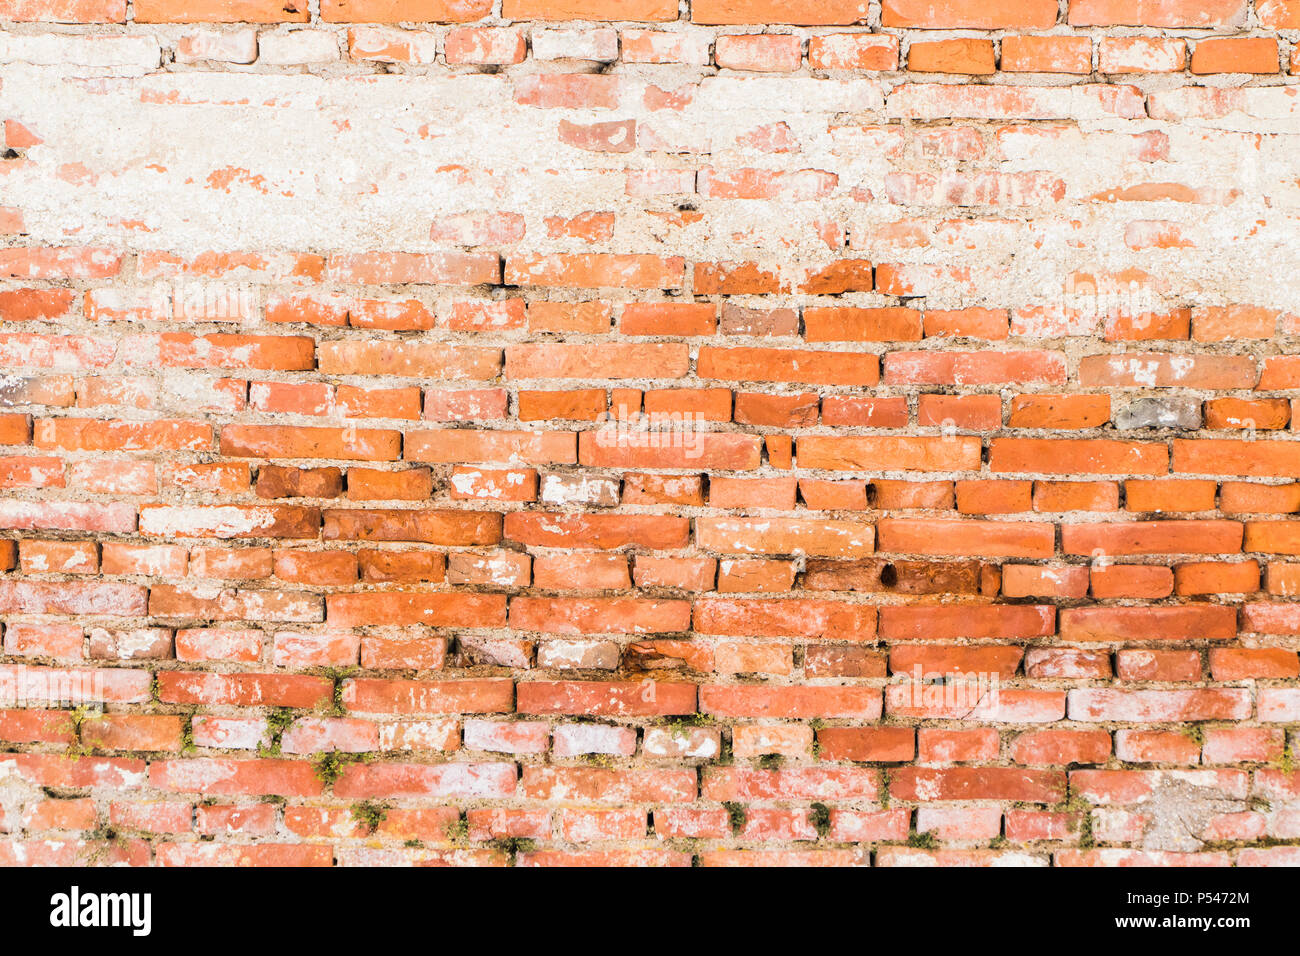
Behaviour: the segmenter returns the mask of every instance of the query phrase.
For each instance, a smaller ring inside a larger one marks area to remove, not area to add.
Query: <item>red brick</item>
[[[1104,395],[1018,395],[1012,400],[1009,423],[1013,428],[1034,428],[1079,429],[1099,426],[1108,421],[1110,416],[1110,398]]]
[[[504,0],[503,17],[515,20],[585,20],[658,21],[677,19],[678,11],[669,0],[637,0],[633,3],[620,3],[607,0],[522,0]]]
[[[1168,449],[1163,445],[1100,439],[1093,440],[996,438],[990,442],[990,470],[995,472],[1065,474],[1165,474],[1168,468]]]
[[[809,38],[808,63],[812,69],[841,70],[890,71],[897,69],[899,48],[897,38],[888,35],[876,34],[835,33]]]
[[[1191,72],[1195,74],[1235,73],[1269,74],[1278,72],[1279,66],[1277,41],[1272,38],[1214,38],[1201,40],[1194,45],[1191,62]]]
[[[1004,522],[969,520],[890,518],[877,523],[878,551],[935,555],[968,555],[996,557],[1047,558],[1055,552],[1053,525],[1033,522]]]
[[[1163,522],[1138,522],[1062,525],[1062,551],[1068,554],[1115,556],[1190,553],[1216,554],[1238,552],[1242,547],[1243,527],[1239,522],[1223,521],[1167,521]]]
[[[1069,715],[1073,720],[1135,722],[1177,722],[1207,720],[1242,720],[1249,715],[1251,708],[1249,691],[1235,689],[1132,690],[1082,688],[1069,691]]]
[[[1056,803],[1064,797],[1066,784],[1065,774],[1060,771],[1026,771],[1010,768],[956,768],[938,769],[905,767],[896,769],[891,775],[889,791],[893,798],[910,801],[924,800],[1006,800],[1030,803]]]
[[[1239,25],[1244,21],[1245,5],[1241,0],[1138,0],[1132,3],[1121,0],[1073,0],[1069,12],[1069,23],[1074,26],[1119,25],[1166,27],[1206,27]]]
[[[529,681],[518,684],[518,708],[521,713],[536,714],[579,714],[591,716],[615,716],[689,714],[695,713],[696,693],[694,685],[662,683],[563,682]]]
[[[946,0],[942,3],[924,3],[917,0],[884,0],[882,7],[882,21],[884,26],[929,29],[969,28],[976,29],[994,29],[1015,28],[1044,29],[1053,25],[1057,19],[1057,12],[1050,2],[1043,0],[1021,3],[1002,0],[987,3],[980,0]]]
[[[915,41],[908,47],[907,68],[915,72],[942,73],[989,74],[996,72],[996,65],[992,41],[979,38],[961,38],[941,41]]]
[[[1001,69],[1008,72],[1088,74],[1092,68],[1092,39],[1083,36],[1055,37],[1022,36],[1005,36],[1001,43]]]
[[[1199,653],[1195,651],[1126,648],[1119,651],[1116,657],[1116,673],[1121,680],[1147,680],[1172,682],[1201,680],[1202,665]]]
[[[1096,607],[1065,609],[1060,614],[1060,634],[1063,640],[1072,641],[1188,640],[1195,639],[1229,640],[1235,637],[1237,628],[1235,608],[1202,604],[1176,607]]]
[[[1064,358],[1060,353],[1028,350],[1017,352],[893,352],[886,356],[884,381],[888,384],[985,385],[1032,382],[1048,384],[1064,384],[1066,376]]]
[[[505,596],[456,593],[377,592],[361,594],[331,594],[326,599],[326,619],[340,627],[363,625],[377,621],[400,625],[422,625],[436,627],[485,627],[502,626],[505,622]]]
[[[755,348],[719,348],[705,346],[700,349],[696,372],[701,378],[728,381],[748,381],[829,385],[875,385],[879,381],[878,360],[874,357],[845,353]]]

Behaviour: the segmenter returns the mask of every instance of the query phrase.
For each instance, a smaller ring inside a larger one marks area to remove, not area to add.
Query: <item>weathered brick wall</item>
[[[1300,717],[1299,417],[1300,1],[1229,0],[0,0],[0,406],[0,863],[966,864],[1300,864],[1300,779],[1290,768]]]

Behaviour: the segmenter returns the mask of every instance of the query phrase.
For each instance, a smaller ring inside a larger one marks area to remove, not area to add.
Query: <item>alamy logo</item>
[[[81,893],[78,886],[73,885],[68,893],[56,893],[51,898],[50,925],[56,927],[67,928],[90,927],[130,927],[136,937],[148,936],[151,931],[151,893]]]

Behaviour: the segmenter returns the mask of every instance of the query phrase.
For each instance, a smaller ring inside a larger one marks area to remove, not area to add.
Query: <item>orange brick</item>
[[[907,68],[912,72],[943,73],[990,74],[996,71],[993,43],[988,39],[965,38],[939,41],[915,41],[910,45],[907,55]]]
[[[1092,72],[1092,39],[1085,37],[1005,36],[1001,42],[1001,69],[1008,72],[1058,73],[1085,74]]]
[[[1196,42],[1191,59],[1191,71],[1198,74],[1221,73],[1241,73],[1266,74],[1279,72],[1277,40],[1270,38],[1253,38],[1212,38]]]

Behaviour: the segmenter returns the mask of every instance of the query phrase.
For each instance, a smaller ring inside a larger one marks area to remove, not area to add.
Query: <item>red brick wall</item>
[[[0,862],[608,864],[1300,863],[1300,779],[1291,772],[1300,708],[1300,470],[1297,252],[1300,2],[1260,0],[0,0],[0,406]]]

